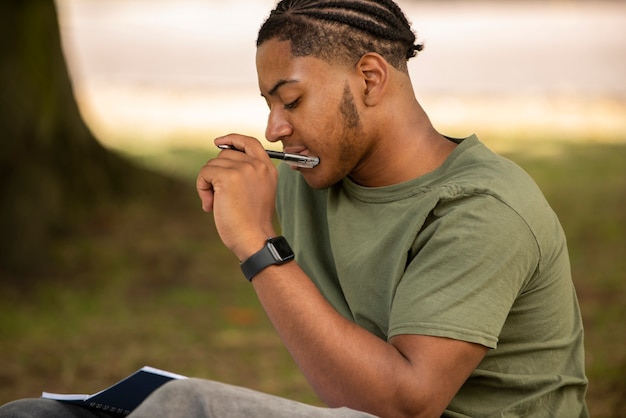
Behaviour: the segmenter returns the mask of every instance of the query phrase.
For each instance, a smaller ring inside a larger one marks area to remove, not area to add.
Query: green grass
[[[184,374],[208,378],[246,386],[308,402],[318,402],[268,322],[252,290],[239,273],[237,260],[222,246],[213,227],[212,216],[201,212],[194,188],[195,175],[209,155],[194,150],[180,149],[144,155],[140,162],[180,177],[183,181],[177,194],[103,208],[80,236],[60,241],[50,252],[56,262],[46,268],[47,274],[20,281],[4,276],[0,292],[0,403],[24,396],[38,396],[43,391],[94,393],[145,364]],[[593,417],[626,417],[623,401],[626,392],[626,279],[626,145],[574,144],[550,143],[550,153],[519,151],[507,155],[526,169],[539,183],[561,220],[568,236],[574,277],[580,299],[586,330],[587,370],[591,383],[588,402]]]

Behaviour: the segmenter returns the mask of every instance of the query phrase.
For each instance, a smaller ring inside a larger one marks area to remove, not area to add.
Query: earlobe
[[[362,78],[364,83],[363,96],[364,101],[367,106],[375,106],[382,98],[386,91],[389,74],[389,65],[383,57],[379,54],[371,52],[362,56],[357,66],[359,74]]]

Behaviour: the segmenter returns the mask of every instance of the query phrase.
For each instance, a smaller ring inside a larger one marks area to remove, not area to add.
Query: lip
[[[306,155],[308,156],[308,148],[301,146],[288,146],[283,148],[283,152],[291,154],[295,154]]]

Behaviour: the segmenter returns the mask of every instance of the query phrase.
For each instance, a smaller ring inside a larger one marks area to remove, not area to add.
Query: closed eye
[[[284,109],[289,110],[295,109],[299,103],[300,102],[300,98],[297,99],[284,105]]]

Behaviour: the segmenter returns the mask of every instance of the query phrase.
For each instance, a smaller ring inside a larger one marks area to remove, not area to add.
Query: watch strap
[[[248,258],[240,264],[241,270],[248,281],[251,281],[254,276],[264,269],[272,265],[278,265],[283,264],[293,259],[294,257],[293,253],[289,247],[284,237],[269,238],[262,249]],[[281,258],[273,243],[278,240],[281,240],[282,245],[288,247],[288,253]]]

